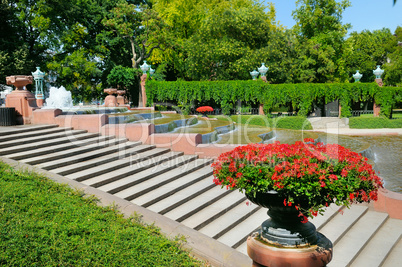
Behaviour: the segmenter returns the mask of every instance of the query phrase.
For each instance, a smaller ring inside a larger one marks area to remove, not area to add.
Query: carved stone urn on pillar
[[[126,92],[125,90],[117,90],[117,95],[118,93],[117,100],[117,104],[120,106],[124,106],[125,104],[125,98],[124,96]]]
[[[107,88],[109,89],[104,89],[104,92],[108,94],[108,96],[106,96],[104,106],[107,107],[116,107],[117,105],[117,99],[115,95],[113,94],[117,94],[117,89],[111,88]]]
[[[33,83],[33,76],[17,75],[13,75],[15,76],[10,76],[6,77],[6,81],[8,85],[13,85],[17,88],[6,96],[6,107],[14,107],[17,113],[16,120],[16,124],[30,124],[32,117],[32,112],[36,109],[38,109],[35,96],[29,91],[24,89],[24,86],[28,85]]]

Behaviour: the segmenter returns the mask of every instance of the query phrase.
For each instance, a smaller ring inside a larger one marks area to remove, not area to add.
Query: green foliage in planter
[[[298,116],[292,117],[288,117],[268,118],[267,116],[257,115],[235,115],[231,116],[232,120],[238,123],[249,125],[255,125],[273,128],[291,129],[296,130],[312,130],[312,127],[309,121],[304,117]]]
[[[58,184],[38,174],[16,171],[0,161],[0,266],[7,266],[202,266],[200,262],[196,261],[181,249],[183,239],[171,240],[163,236],[159,229],[154,226],[142,223],[138,215],[127,219],[113,207],[99,207],[94,197],[83,197],[83,193],[63,185]]]
[[[344,118],[351,116],[351,105],[353,102],[375,100],[382,108],[382,114],[386,116],[390,115],[393,106],[397,103],[402,101],[402,88],[384,87],[380,87],[375,83],[336,83],[314,84],[310,83],[298,84],[273,84],[265,83],[261,80],[254,81],[250,80],[244,81],[177,81],[173,82],[148,80],[146,86],[148,101],[148,106],[154,102],[167,101],[178,103],[185,108],[181,108],[186,111],[196,102],[201,104],[212,101],[222,108],[223,114],[229,114],[230,110],[235,107],[238,100],[251,104],[255,104],[264,103],[264,112],[269,113],[274,109],[285,106],[291,107],[302,116],[306,116],[312,109],[314,103],[321,103],[325,104],[338,99],[342,107],[341,114]]]
[[[349,119],[349,128],[364,129],[386,128],[402,128],[402,119],[390,119],[383,117],[373,117],[369,118],[365,117],[353,117]]]

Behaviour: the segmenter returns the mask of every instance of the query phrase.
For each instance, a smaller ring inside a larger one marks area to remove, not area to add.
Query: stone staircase
[[[330,128],[349,128],[348,123],[349,123],[348,118],[327,117],[310,117],[312,118],[308,118],[313,128],[313,130],[325,129]]]
[[[58,127],[54,125],[35,125],[31,126],[0,127],[0,156],[26,163],[80,182],[134,203],[198,231],[234,249],[239,253],[247,254],[246,240],[249,235],[259,229],[261,223],[267,219],[266,209],[252,204],[247,205],[247,200],[244,195],[236,191],[228,191],[213,184],[211,159],[200,159],[194,155],[185,155],[181,152],[174,152],[170,150],[110,136],[104,136],[79,130]],[[312,221],[320,232],[329,238],[334,243],[334,257],[328,266],[398,266],[402,248],[402,220],[392,219],[385,213],[376,212],[366,205],[354,205],[349,209],[332,205],[328,208],[323,216],[316,217]]]

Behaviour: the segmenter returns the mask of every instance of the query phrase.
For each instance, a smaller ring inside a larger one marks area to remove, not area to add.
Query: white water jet
[[[72,108],[73,106],[72,98],[71,96],[71,92],[66,90],[63,86],[62,86],[58,88],[54,87],[51,87],[49,91],[49,98],[46,98],[46,108],[54,108],[65,109]]]

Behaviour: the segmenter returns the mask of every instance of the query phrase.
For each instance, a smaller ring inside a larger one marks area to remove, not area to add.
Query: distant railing
[[[352,117],[356,117],[360,116],[364,114],[374,114],[373,110],[352,110],[351,113],[352,113]]]

